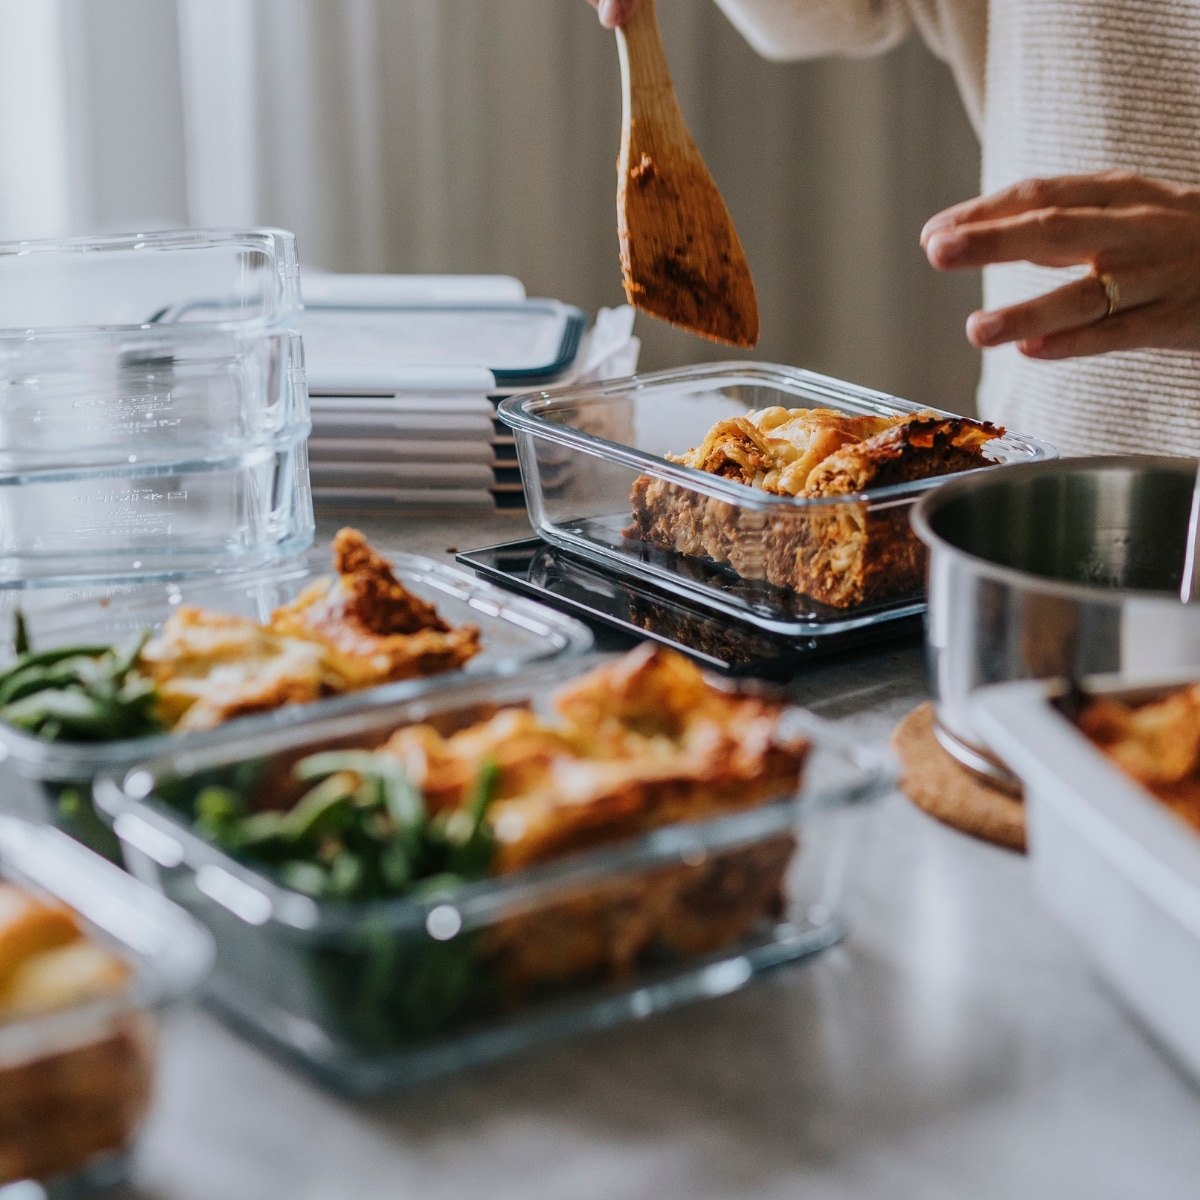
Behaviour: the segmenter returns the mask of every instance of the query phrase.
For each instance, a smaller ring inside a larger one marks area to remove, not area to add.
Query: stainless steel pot
[[[976,688],[999,681],[1118,672],[1135,679],[1200,664],[1200,604],[1182,605],[1179,594],[1196,463],[1180,458],[1106,457],[1013,466],[956,479],[922,497],[911,518],[916,532],[929,549],[927,652],[940,742],[961,762],[1000,785],[1016,790],[1016,780],[987,748],[972,726],[966,699]]]

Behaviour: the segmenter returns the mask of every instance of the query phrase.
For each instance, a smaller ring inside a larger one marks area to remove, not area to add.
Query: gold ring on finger
[[[1092,272],[1103,288],[1107,305],[1106,310],[1101,319],[1106,319],[1111,316],[1117,311],[1120,300],[1120,292],[1118,284],[1114,277],[1106,272]]]

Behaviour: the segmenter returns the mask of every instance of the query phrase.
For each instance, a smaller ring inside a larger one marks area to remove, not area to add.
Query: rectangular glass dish
[[[0,244],[0,487],[15,473],[159,465],[208,458],[224,458],[305,428],[308,416],[298,324],[302,310],[294,235],[279,229],[239,231],[178,231]]]
[[[311,543],[315,529],[307,455],[307,424],[235,450],[154,465],[19,472],[0,476],[0,588],[20,591],[183,577],[259,568],[303,552]]]
[[[377,747],[398,727],[429,722],[445,735],[511,705],[544,713],[550,690],[584,674],[594,659],[541,667],[520,676],[467,683],[410,701],[371,700],[353,711],[254,736],[228,736],[197,751],[173,754],[97,782],[96,803],[119,835],[130,871],[188,908],[213,930],[219,951],[208,996],[241,1027],[338,1088],[358,1095],[385,1091],[514,1052],[546,1039],[603,1027],[737,989],[765,969],[794,961],[836,942],[846,931],[870,802],[891,784],[886,757],[847,741],[805,712],[786,710],[787,731],[812,740],[801,791],[731,815],[673,824],[474,882],[392,899],[336,902],[291,891],[267,870],[233,857],[191,828],[191,804],[210,785],[254,787],[253,779],[275,780],[297,757],[328,747]],[[692,926],[714,921],[725,933],[692,955],[643,936],[677,900]],[[765,879],[773,890],[769,907],[760,896],[747,908],[743,892]],[[611,943],[642,950],[604,958]],[[624,962],[616,971],[595,964]]]
[[[14,885],[42,901],[57,901],[75,912],[88,939],[116,954],[132,971],[120,994],[0,1022],[0,1192],[9,1183],[34,1175],[55,1199],[68,1200],[117,1183],[126,1175],[131,1150],[151,1099],[156,1052],[154,1011],[194,989],[212,964],[213,946],[208,932],[175,905],[56,830],[0,816],[0,882]]]
[[[900,549],[918,567],[924,554],[908,526],[908,511],[919,496],[946,478],[937,476],[847,495],[812,499],[774,494],[665,459],[700,445],[716,422],[769,407],[830,409],[850,415],[890,417],[933,411],[907,401],[802,370],[766,364],[721,363],[572,388],[529,393],[503,400],[498,415],[514,432],[531,522],[541,537],[618,572],[679,591],[709,608],[778,633],[799,637],[843,632],[922,611],[924,585],[848,607],[835,607],[763,579],[762,564],[786,542],[789,547],[842,528],[868,531],[874,545]],[[740,569],[708,559],[653,547],[639,536],[634,514],[635,495],[658,483],[733,544],[729,557]],[[988,442],[984,453],[1000,465],[1055,457],[1052,447],[1009,432]]]
[[[264,733],[358,706],[364,699],[409,697],[445,685],[461,672],[390,683],[381,688],[237,718],[211,733],[164,733],[148,737],[96,743],[49,742],[0,723],[0,808],[59,823],[109,855],[116,849],[107,830],[97,824],[87,802],[92,780],[99,774],[123,771],[133,764],[172,751],[183,752],[240,731]],[[316,579],[331,574],[330,551],[320,549],[280,567],[168,582],[82,588],[55,594],[56,603],[24,612],[31,645],[38,651],[71,644],[122,644],[146,629],[157,630],[179,605],[191,605],[265,622],[274,609],[294,599]],[[542,660],[585,653],[593,645],[590,631],[576,620],[475,578],[471,574],[426,558],[384,548],[382,552],[407,590],[433,603],[450,625],[475,624],[481,631],[481,651],[464,666],[467,673],[482,675],[510,673]],[[0,610],[0,628],[11,631],[11,607]],[[19,600],[27,594],[0,593],[0,601]]]
[[[161,578],[261,566],[301,552],[311,541],[314,526],[305,447],[310,424],[302,344],[297,328],[301,310],[294,236],[283,230],[190,231],[0,244],[0,589],[57,586],[88,581]]]
[[[1035,890],[1044,907],[1078,940],[1100,973],[1135,1017],[1200,1082],[1200,1026],[1195,1018],[1200,989],[1200,835],[1120,767],[1075,725],[1074,714],[1086,698],[1107,698],[1135,704],[1159,699],[1195,681],[1194,673],[1158,683],[1109,677],[1086,679],[1075,693],[1063,682],[1024,681],[990,686],[974,693],[971,718],[988,745],[1021,781],[1028,818],[1029,855]],[[1160,752],[1169,753],[1164,735]]]

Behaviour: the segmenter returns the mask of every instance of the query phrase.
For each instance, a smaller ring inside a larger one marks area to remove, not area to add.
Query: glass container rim
[[[412,700],[461,682],[456,671],[443,675],[403,680],[367,690],[239,717],[213,730],[182,734],[170,732],[100,743],[49,742],[0,722],[0,766],[11,766],[43,782],[70,782],[128,768],[130,764],[169,753],[198,752],[237,737],[270,736],[321,718],[332,719],[384,704]],[[518,626],[530,633],[557,639],[557,655],[574,659],[590,650],[594,640],[585,624],[546,605],[512,594],[467,572],[425,556],[376,545],[375,549],[396,568],[401,580],[428,584],[460,599],[486,615]],[[334,573],[326,546],[271,564],[240,570],[235,567],[209,575],[174,581],[174,585],[202,584],[243,588],[312,580]],[[474,682],[518,672],[526,662],[509,656],[470,679]],[[51,617],[83,605],[70,601],[41,611]],[[171,580],[154,580],[152,586],[173,587]]]
[[[749,844],[794,827],[797,821],[824,812],[872,802],[891,788],[897,776],[894,758],[887,750],[852,739],[832,723],[790,703],[784,710],[789,729],[808,737],[814,750],[833,753],[857,772],[854,782],[806,786],[791,795],[748,810],[697,821],[676,822],[617,843],[428,896],[352,902],[320,901],[293,891],[252,865],[239,861],[189,828],[183,816],[153,798],[158,779],[246,759],[244,744],[263,741],[262,754],[289,752],[320,737],[342,736],[354,717],[379,720],[385,708],[410,709],[410,716],[394,716],[397,727],[488,699],[501,704],[569,679],[617,656],[605,654],[554,662],[517,674],[463,682],[429,695],[337,718],[313,718],[308,729],[295,728],[257,739],[248,734],[234,743],[166,756],[134,766],[119,777],[111,773],[96,780],[94,793],[98,810],[111,822],[119,837],[154,851],[156,843],[174,842],[178,850],[165,856],[196,871],[212,866],[259,898],[264,917],[247,923],[269,924],[294,934],[316,938],[354,933],[367,924],[384,925],[394,931],[423,929],[430,913],[442,906],[452,907],[464,932],[487,925],[528,904],[588,882],[687,859],[688,852],[726,849]],[[744,680],[708,679],[724,690],[779,695],[778,689]]]
[[[42,254],[78,255],[122,251],[156,253],[224,246],[257,246],[271,254],[276,282],[276,312],[246,319],[159,324],[156,319],[163,313],[153,314],[150,321],[134,324],[64,326],[0,327],[0,350],[19,353],[21,346],[113,340],[135,333],[149,345],[202,339],[218,333],[260,338],[296,328],[303,310],[295,233],[278,227],[262,226],[247,228],[191,228],[77,237],[0,242],[0,260]]]
[[[965,419],[957,415],[804,369],[777,364],[733,360],[644,374],[590,384],[524,392],[505,398],[498,407],[498,416],[509,428],[610,461],[746,509],[763,511],[800,510],[865,502],[875,507],[906,501],[946,482],[943,475],[840,496],[809,498],[777,495],[665,459],[642,450],[547,420],[543,414],[573,404],[605,404],[630,394],[650,392],[669,385],[727,382],[774,386],[783,391],[818,393],[818,398],[888,415],[928,412],[945,419]],[[1026,435],[1007,432],[995,441],[1026,456],[1025,463],[1056,460],[1058,451],[1048,443]],[[1017,464],[1001,462],[959,473],[960,477]]]
[[[215,958],[214,938],[202,924],[165,896],[84,847],[61,830],[0,813],[0,880],[30,884],[61,902],[111,940],[125,956],[133,957],[134,977],[128,989],[120,995],[0,1022],[0,1061],[12,1057],[33,1059],[55,1052],[55,1045],[72,1044],[80,1035],[127,1013],[158,1009],[191,992],[206,976]]]

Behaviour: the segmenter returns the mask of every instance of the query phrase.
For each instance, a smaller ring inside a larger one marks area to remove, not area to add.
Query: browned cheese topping
[[[160,715],[169,727],[180,730],[206,730],[234,717],[409,678],[454,670],[479,652],[479,629],[472,625],[450,628],[431,604],[410,593],[396,578],[388,562],[373,550],[359,531],[344,528],[333,541],[337,576],[316,581],[294,601],[274,611],[268,624],[194,607],[181,607],[141,652],[142,669],[159,685]]]
[[[581,847],[609,841],[680,820],[691,820],[752,806],[795,789],[807,748],[806,739],[782,731],[780,702],[726,691],[709,682],[695,665],[683,657],[647,644],[612,664],[591,672],[556,693],[554,720],[546,720],[525,709],[503,709],[487,720],[446,736],[428,725],[399,730],[383,748],[398,758],[433,810],[460,806],[487,759],[498,767],[497,791],[488,812],[499,844],[496,870],[511,871]]]
[[[1080,729],[1125,772],[1194,828],[1200,831],[1200,685],[1191,685],[1150,703],[1133,705],[1110,697],[1091,698],[1077,720]]]
[[[993,425],[960,418],[941,418],[932,413],[898,416],[850,415],[827,409],[787,409],[775,406],[716,423],[700,446],[670,460],[779,495],[805,497],[853,493],[866,484],[881,465],[917,451],[951,450],[973,452],[1004,432]]]

